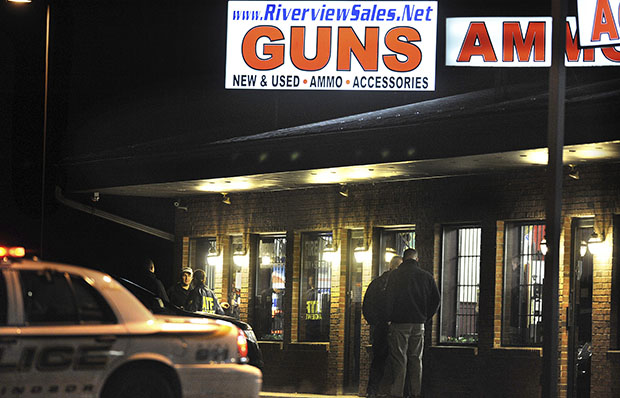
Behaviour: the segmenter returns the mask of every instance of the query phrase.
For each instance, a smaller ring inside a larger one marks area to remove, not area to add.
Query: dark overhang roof
[[[397,170],[401,172],[386,172],[355,181],[360,183],[380,180],[430,178],[537,164],[527,159],[527,150],[535,154],[546,147],[547,125],[547,87],[521,85],[485,90],[441,98],[252,135],[201,143],[196,136],[181,142],[178,137],[121,148],[117,150],[66,159],[61,163],[67,177],[65,191],[99,191],[125,195],[166,196],[194,195],[203,191],[226,191],[218,186],[212,190],[195,187],[232,178],[249,178],[257,181],[274,178],[268,185],[252,184],[245,190],[273,190],[299,188],[321,182],[303,182],[322,169],[346,169],[355,171],[359,168]],[[605,143],[605,154],[599,160],[618,161],[620,79],[568,87],[566,93],[565,145],[576,153],[579,148],[590,150],[593,143]],[[324,183],[346,183],[344,176],[342,181],[330,180]],[[572,162],[580,162],[580,158],[568,159]],[[416,167],[424,171],[411,172]]]

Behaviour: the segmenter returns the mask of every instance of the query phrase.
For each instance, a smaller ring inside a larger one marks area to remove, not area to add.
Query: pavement
[[[324,395],[320,394],[298,393],[290,393],[268,392],[261,392],[260,395],[261,398],[341,398],[345,397],[350,398],[354,398],[358,396],[353,394],[339,395]]]

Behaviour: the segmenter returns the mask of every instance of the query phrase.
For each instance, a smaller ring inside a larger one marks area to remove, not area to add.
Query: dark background
[[[538,81],[547,84],[547,68],[449,68],[444,66],[445,36],[445,18],[453,16],[527,16],[550,15],[549,3],[539,1],[510,2],[462,1],[439,1],[436,92],[418,92],[302,91],[224,90],[227,2],[196,0],[34,1],[30,4],[0,3],[0,161],[2,173],[0,180],[0,243],[23,245],[45,259],[99,268],[113,273],[130,275],[146,256],[154,259],[161,279],[168,285],[173,280],[174,243],[66,207],[54,199],[54,188],[63,185],[63,176],[58,165],[62,160],[133,146],[144,142],[161,141],[180,146],[211,142],[222,138],[241,136],[492,87]],[[170,199],[102,196],[93,206],[169,232],[173,232],[175,210]],[[51,12],[47,133],[45,137],[45,181],[42,185],[46,9],[49,4]],[[618,72],[612,68],[574,68],[567,70],[567,81],[581,83]],[[90,195],[64,192],[71,199],[90,205]],[[571,3],[568,15],[575,15],[575,6]]]

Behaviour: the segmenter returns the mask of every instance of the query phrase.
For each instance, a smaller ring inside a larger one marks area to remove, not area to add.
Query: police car
[[[99,397],[103,398],[174,397],[259,397],[262,375],[257,367],[244,365],[247,360],[247,341],[241,330],[229,322],[204,318],[152,314],[140,301],[117,281],[108,275],[97,271],[74,266],[23,259],[24,249],[0,247],[0,397]]]

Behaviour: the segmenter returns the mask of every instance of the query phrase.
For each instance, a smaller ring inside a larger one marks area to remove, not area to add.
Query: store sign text
[[[413,90],[432,91],[435,87],[437,1],[389,2],[368,2],[358,3],[341,1],[321,3],[310,1],[266,2],[248,1],[230,1],[228,14],[226,89],[364,90]]]
[[[451,66],[512,67],[547,67],[551,65],[551,17],[526,17],[510,18],[490,17],[488,18],[448,18],[446,22],[446,65]],[[566,23],[566,48],[565,63],[566,67],[577,66],[620,66],[620,47],[588,48],[580,48],[578,44],[577,22],[575,17],[568,17]]]
[[[577,9],[579,25],[579,39],[580,45],[584,47],[593,46],[616,46],[620,45],[620,0],[577,0]]]

